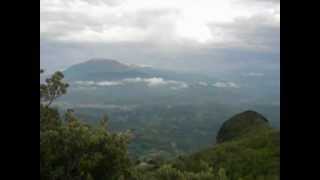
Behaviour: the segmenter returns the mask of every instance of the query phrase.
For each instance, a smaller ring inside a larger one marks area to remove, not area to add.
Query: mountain
[[[208,79],[208,77],[204,75],[180,72],[176,72],[155,67],[152,67],[144,65],[131,64],[123,63],[117,60],[109,59],[100,58],[96,59],[91,59],[82,63],[76,64],[68,68],[63,72],[67,81],[111,81],[120,80],[128,78],[149,78],[160,77],[164,79],[177,80],[195,80],[193,81],[199,80]]]
[[[70,67],[63,72],[65,76],[66,80],[80,80],[84,81],[85,80],[89,81],[90,80],[94,81],[107,80],[117,80],[125,78],[136,77],[146,77],[147,75],[140,70],[144,68],[138,66],[122,63],[116,60],[108,59],[92,59],[82,63],[76,64]]]

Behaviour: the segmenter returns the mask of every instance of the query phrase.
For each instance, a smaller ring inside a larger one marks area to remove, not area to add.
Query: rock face
[[[216,138],[216,142],[219,143],[232,140],[253,133],[253,134],[258,131],[262,128],[268,128],[269,126],[268,120],[265,117],[258,113],[254,111],[244,111],[246,112],[239,113],[232,117],[228,120],[224,122],[220,129]]]

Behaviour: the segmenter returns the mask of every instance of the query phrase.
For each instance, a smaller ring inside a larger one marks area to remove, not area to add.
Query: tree
[[[93,179],[107,179],[116,180],[122,177],[126,177],[130,176],[130,169],[131,165],[127,150],[127,138],[125,134],[115,133],[111,133],[105,130],[104,127],[93,127],[77,120],[73,122],[72,126],[67,125],[63,125],[58,128],[40,132],[40,175],[43,180],[59,179],[64,180],[76,180],[87,179],[87,177],[91,177]]]
[[[69,85],[63,81],[64,75],[59,71],[57,72],[55,72],[51,77],[46,79],[44,84],[40,84],[40,105],[42,105],[46,107],[49,107],[54,100],[67,92],[67,89]],[[44,72],[41,68],[40,70],[40,74],[42,74]]]

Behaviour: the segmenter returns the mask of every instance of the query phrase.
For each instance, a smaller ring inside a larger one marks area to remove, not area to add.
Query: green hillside
[[[221,179],[221,176],[226,176],[225,179],[236,180],[242,179],[246,180],[268,179],[267,180],[279,179],[280,169],[280,131],[270,127],[266,120],[258,113],[250,111],[246,111],[233,117],[224,123],[221,128],[218,136],[221,141],[212,147],[188,156],[183,156],[161,166],[156,170],[149,172],[149,176],[159,176],[159,174],[163,174],[163,168],[167,170],[167,177],[162,179],[174,179],[173,176],[180,173],[183,174],[179,179],[187,179],[190,174],[203,177],[198,179]],[[229,137],[231,133],[233,138]]]
[[[249,135],[258,133],[264,129],[269,128],[268,120],[264,117],[258,113],[253,111],[246,111],[244,112],[236,115],[227,121],[223,123],[223,124],[219,131],[216,139],[217,143],[221,143],[227,141],[229,141],[235,139],[240,138],[243,136],[247,136]]]

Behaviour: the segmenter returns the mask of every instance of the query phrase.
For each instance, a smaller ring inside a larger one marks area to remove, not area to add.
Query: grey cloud
[[[279,52],[280,48],[280,26],[268,17],[264,16],[255,16],[250,18],[237,18],[234,22],[230,23],[226,23],[214,24],[209,25],[213,33],[218,30],[224,33],[226,37],[226,42],[224,46],[234,47],[238,46],[238,48],[246,48],[263,51]]]
[[[41,26],[48,26],[49,30],[41,33],[42,37],[45,37],[55,39],[58,37],[65,36],[72,33],[76,33],[80,32],[86,28],[94,31],[99,32],[103,31],[103,28],[106,28],[119,25],[119,22],[123,22],[119,18],[112,14],[108,14],[106,18],[96,18],[88,16],[82,13],[58,12],[42,12],[40,16],[40,21],[43,25]],[[107,24],[109,26],[104,26]]]
[[[139,29],[144,32],[148,39],[152,41],[156,38],[157,40],[161,39],[167,39],[172,32],[173,24],[171,24],[172,17],[176,16],[180,13],[178,9],[143,9],[136,12],[127,12],[120,15],[116,15],[112,13],[107,13],[101,17],[92,17],[87,14],[83,12],[53,11],[45,11],[40,13],[40,23],[42,27],[41,36],[48,39],[57,39],[70,36],[69,35],[78,33],[84,30],[90,30],[99,33],[109,29],[118,27],[123,28],[134,28]],[[154,37],[153,38],[153,34],[160,34],[160,36]],[[164,37],[159,37],[163,34]],[[150,36],[147,36],[149,32]]]
[[[126,14],[124,17],[130,19],[127,21],[132,22],[134,23],[130,25],[136,25],[140,27],[145,28],[149,27],[151,25],[155,24],[156,22],[167,21],[169,20],[170,22],[170,17],[173,16],[179,15],[180,11],[177,9],[147,9],[134,13],[136,14]]]

